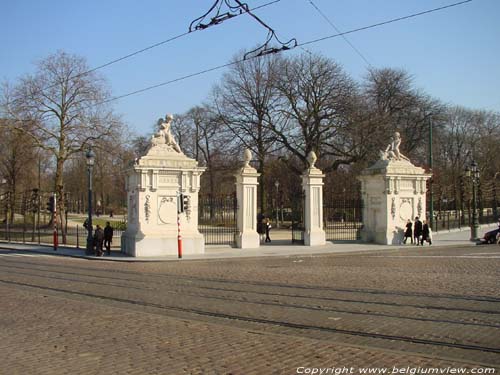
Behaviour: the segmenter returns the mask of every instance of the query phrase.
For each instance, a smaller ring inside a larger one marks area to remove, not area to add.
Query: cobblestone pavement
[[[322,373],[362,373],[363,368],[394,373],[418,373],[435,367],[445,371],[460,368],[475,369],[483,373],[490,367],[500,371],[500,247],[491,245],[452,249],[421,247],[373,253],[151,263],[94,262],[82,259],[49,257],[42,255],[0,251],[0,374],[279,374],[314,373],[312,367],[330,371]]]

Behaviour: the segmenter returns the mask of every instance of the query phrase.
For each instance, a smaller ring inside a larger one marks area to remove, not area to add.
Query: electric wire
[[[389,24],[416,17],[435,12],[472,2],[474,0],[463,0],[465,1],[458,2],[441,7],[435,8],[401,17],[394,18],[389,20],[350,30],[344,32],[326,36],[301,43],[290,49],[293,49],[297,47],[302,48],[305,46],[349,34]],[[154,85],[143,88],[129,93],[114,97],[93,105],[97,105],[110,102],[164,86],[190,78],[221,69],[256,58],[262,57],[262,55],[255,55],[250,57],[244,58],[210,68],[174,79]],[[277,53],[284,51],[283,49],[277,49]]]
[[[342,32],[325,13],[321,11],[321,10],[312,0],[308,0],[308,1],[311,5],[332,27],[336,32],[341,34]],[[366,57],[362,54],[360,50],[354,46],[354,45],[345,35],[341,35],[345,42],[363,59],[366,64],[370,67],[372,66],[371,64]]]
[[[152,49],[171,42],[194,32],[203,29],[193,29],[153,44],[118,58],[112,60],[108,62],[85,71],[74,76],[69,78],[69,80],[73,80],[114,64],[127,59],[145,52]],[[235,17],[244,14],[263,8],[281,1],[282,0],[274,0],[251,9],[248,9],[239,14],[236,14]],[[58,85],[59,84],[54,84],[47,87],[40,89],[42,92]]]
[[[306,42],[300,44],[297,46],[302,46],[315,43],[326,40],[345,35],[369,29],[381,26],[400,21],[412,18],[442,10],[454,7],[468,3],[474,0],[465,0],[460,2],[459,2],[436,8],[416,13],[411,14],[406,16],[396,18],[378,23],[367,26],[354,29],[344,32],[316,39]]]

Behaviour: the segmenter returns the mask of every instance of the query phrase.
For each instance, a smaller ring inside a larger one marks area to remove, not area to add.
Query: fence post
[[[76,228],[76,247],[77,249],[81,248],[79,246],[79,227],[77,223]]]

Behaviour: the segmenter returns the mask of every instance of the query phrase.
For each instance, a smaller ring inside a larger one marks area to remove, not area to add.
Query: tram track
[[[119,303],[127,305],[139,306],[157,309],[161,311],[172,311],[206,317],[220,319],[236,321],[290,329],[305,332],[312,331],[375,339],[409,343],[413,344],[426,345],[484,352],[489,353],[500,353],[500,347],[495,347],[480,345],[474,345],[457,342],[451,342],[399,335],[395,335],[362,331],[363,330],[355,330],[300,323],[234,314],[210,311],[205,310],[137,300],[99,294],[31,284],[8,280],[0,279],[0,283],[17,287],[33,289],[46,292],[47,291],[54,292],[59,295],[69,295]]]
[[[247,304],[306,310],[307,311],[314,311],[338,313],[352,315],[369,316],[414,321],[426,322],[439,324],[443,323],[464,326],[500,328],[500,324],[479,323],[444,319],[436,319],[408,316],[371,311],[359,311],[328,307],[330,306],[313,306],[305,304],[288,303],[284,303],[268,301],[243,299],[224,296],[207,295],[202,293],[195,293],[180,289],[180,285],[178,290],[164,289],[160,292],[169,294],[229,302],[235,302]],[[4,271],[3,272],[7,274],[28,276],[42,278],[52,280],[85,284],[90,284],[98,286],[115,287],[119,288],[149,291],[160,291],[158,288],[140,287],[83,280],[72,278],[32,274],[24,272]],[[260,292],[245,291],[245,293],[278,297],[307,298],[316,301],[324,299],[305,296],[297,296],[291,295]],[[184,285],[185,288],[226,292],[243,292],[240,290],[232,290],[191,285]],[[345,300],[343,302],[359,303],[359,301]],[[372,305],[384,305],[381,303],[372,303]]]
[[[433,299],[438,299],[461,300],[475,302],[483,302],[500,303],[500,298],[489,296],[469,296],[441,293],[431,293],[400,291],[384,291],[376,289],[360,288],[335,288],[316,285],[285,284],[281,283],[253,281],[248,281],[214,278],[191,276],[185,276],[181,274],[175,274],[139,272],[123,270],[116,271],[112,270],[100,270],[93,268],[78,267],[70,266],[71,267],[64,266],[65,269],[83,270],[96,272],[117,273],[142,277],[146,276],[156,279],[169,279],[219,283],[250,286],[267,287],[274,287],[282,289],[292,289],[348,293],[354,293],[374,295],[402,297],[423,297]],[[21,261],[15,263],[22,263],[31,265],[40,266],[40,263]],[[113,278],[109,276],[102,276],[91,274],[85,276],[94,277]],[[131,280],[124,278],[115,278],[118,280]],[[47,267],[60,267],[62,266],[47,265]],[[60,271],[51,271],[54,272],[62,272]]]

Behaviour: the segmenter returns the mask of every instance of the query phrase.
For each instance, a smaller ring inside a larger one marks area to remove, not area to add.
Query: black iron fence
[[[302,190],[301,192],[296,194],[291,202],[291,221],[292,239],[292,243],[304,244],[304,237],[305,225],[304,221],[305,199],[305,194]]]
[[[442,211],[434,212],[433,231],[436,232],[454,229],[467,228],[472,225],[472,210],[454,210],[452,211]],[[493,208],[478,209],[478,224],[487,224],[496,222],[499,218],[495,214]],[[429,217],[429,212],[426,216]]]
[[[235,236],[237,232],[237,203],[236,194],[214,196],[216,195],[199,195],[198,208],[198,231],[203,234],[205,239],[205,244],[233,244],[235,240]]]
[[[361,239],[361,230],[363,226],[362,219],[362,201],[361,197],[346,197],[342,195],[326,195],[324,198],[323,217],[324,221],[324,228],[327,240],[348,241],[355,241]]]
[[[54,232],[53,227],[37,227],[34,231],[19,226],[13,225],[7,227],[5,224],[0,227],[0,239],[9,242],[14,242],[30,244],[53,245],[54,241]],[[63,242],[63,234],[60,228],[57,230],[58,238],[58,244],[61,245],[74,246],[77,248],[85,248],[88,234],[87,230],[81,225],[77,225],[75,226],[68,226],[66,234],[66,240]],[[123,231],[114,228],[112,246],[114,248],[120,248],[120,239]]]
[[[52,245],[54,241],[54,235],[53,214],[48,210],[50,193],[40,192],[36,189],[33,190],[14,194],[9,192],[0,194],[0,240],[11,242]],[[72,213],[66,211],[64,215],[64,222],[58,224],[57,230],[58,244],[79,247],[86,247],[87,232],[81,223],[85,220],[85,216]],[[114,230],[113,247],[119,247],[121,235],[126,226],[124,222],[109,221]],[[98,220],[103,227],[106,220],[95,218],[96,224]],[[63,237],[63,228],[67,235]]]

